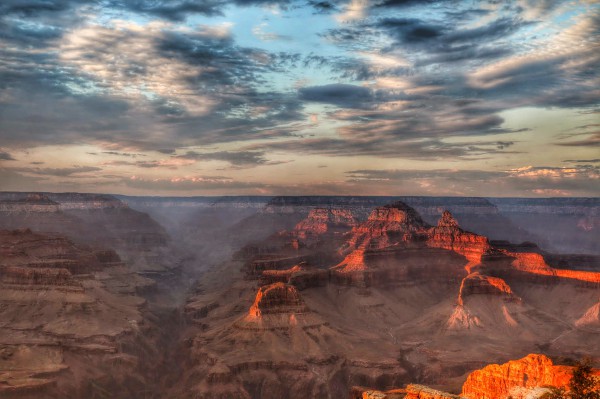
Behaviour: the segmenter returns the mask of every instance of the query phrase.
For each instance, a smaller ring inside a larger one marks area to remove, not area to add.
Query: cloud
[[[441,193],[452,193],[456,195],[468,195],[484,192],[486,196],[505,196],[507,192],[527,193],[534,196],[563,195],[575,195],[592,196],[600,194],[600,187],[589,182],[600,180],[600,168],[587,165],[572,167],[539,167],[527,166],[501,171],[453,169],[440,169],[418,170],[405,169],[369,170],[353,170],[346,172],[349,181],[356,184],[364,184],[374,187],[393,184],[400,184],[405,188],[418,187],[425,191],[429,190],[437,195]]]
[[[195,14],[199,14],[207,16],[214,16],[222,14],[222,8],[225,2],[216,0],[191,1],[189,0],[160,0],[156,1],[142,0],[109,0],[109,6],[149,15],[154,16],[173,21],[183,21],[189,16]]]
[[[573,159],[568,160],[564,160],[561,162],[568,163],[600,163],[600,158],[597,158],[593,159],[589,159],[571,160]]]
[[[363,137],[347,137],[343,139],[331,138],[306,138],[281,141],[264,144],[256,144],[247,146],[247,150],[272,150],[296,153],[306,153],[333,156],[375,156],[385,158],[398,158],[427,160],[460,159],[464,161],[469,160],[477,160],[488,157],[492,154],[511,152],[498,148],[497,141],[482,141],[450,143],[437,139],[406,139],[398,138],[394,140],[387,137],[378,137],[376,133],[372,137],[368,137],[368,129],[366,129]]]
[[[32,52],[13,50],[5,50],[6,62],[0,66],[0,89],[4,89],[4,96],[0,96],[0,138],[13,145],[30,146],[51,142],[57,144],[81,141],[103,145],[113,150],[129,149],[162,150],[176,142],[179,148],[194,145],[271,137],[276,134],[291,135],[300,127],[290,123],[305,121],[301,102],[292,94],[257,89],[264,83],[262,74],[278,70],[286,60],[286,56],[273,55],[265,51],[237,46],[231,37],[228,25],[199,26],[195,29],[178,28],[169,23],[155,22],[143,26],[132,23],[115,21],[107,25],[89,24],[69,31],[58,41],[52,41],[44,51]]]
[[[11,154],[5,151],[0,150],[0,161],[14,161],[15,159]]]
[[[276,33],[264,31],[268,26],[268,22],[263,22],[257,25],[252,28],[252,33],[258,38],[263,41],[286,40],[290,40],[290,36],[282,35]]]
[[[62,168],[41,168],[37,167],[31,168],[12,168],[16,171],[42,176],[67,177],[74,177],[74,175],[78,175],[101,171],[102,169],[98,167],[86,166],[72,166],[74,167]]]
[[[190,191],[217,190],[220,192],[229,192],[238,193],[242,190],[258,190],[264,186],[260,183],[247,181],[237,181],[228,177],[218,176],[208,176],[194,175],[192,176],[179,176],[168,178],[163,178],[151,179],[134,176],[121,180],[121,184],[130,187],[138,189],[167,191]]]
[[[595,147],[600,146],[600,132],[596,132],[587,137],[583,139],[570,141],[558,142],[555,143],[556,145],[568,147]]]
[[[298,90],[300,99],[306,101],[318,102],[332,104],[340,107],[351,108],[360,108],[366,106],[373,100],[371,90],[365,87],[347,84],[341,84],[337,83],[320,86],[303,87]]]
[[[264,157],[265,153],[261,151],[236,151],[238,152],[223,151],[208,153],[201,153],[193,151],[188,151],[187,153],[178,156],[179,159],[202,160],[213,160],[224,161],[236,166],[245,166],[266,164],[269,161]]]

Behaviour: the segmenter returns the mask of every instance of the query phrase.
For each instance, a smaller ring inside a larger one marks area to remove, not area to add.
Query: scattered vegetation
[[[543,395],[541,399],[600,399],[600,379],[592,374],[592,369],[591,362],[587,359],[578,363],[575,367],[568,389],[552,387],[550,392]]]

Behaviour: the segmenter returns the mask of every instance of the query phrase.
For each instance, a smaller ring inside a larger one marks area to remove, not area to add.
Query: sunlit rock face
[[[261,284],[266,285],[278,282],[289,284],[301,290],[313,287],[325,286],[329,281],[329,271],[308,266],[306,263],[301,263],[291,267],[291,268],[280,270],[263,270],[259,280]]]
[[[489,365],[480,370],[475,371],[470,374],[463,386],[461,395],[470,399],[506,399],[510,397],[520,399],[528,398],[545,386],[552,386],[562,388],[566,388],[572,376],[573,367],[556,365],[546,356],[537,354],[530,354],[518,360],[513,360],[500,365],[496,364]],[[600,370],[594,370],[595,375],[600,375]]]
[[[348,242],[348,248],[351,249],[367,248],[372,249],[381,249],[402,242],[419,241],[426,232],[428,226],[414,209],[401,202],[397,202],[382,207],[378,207],[373,210],[366,221],[357,226],[352,230],[352,234]]]
[[[489,295],[502,297],[508,300],[512,299],[519,300],[514,294],[510,286],[501,278],[483,275],[478,272],[474,272],[465,277],[462,281],[458,297],[458,303],[463,305],[466,298],[473,295]]]
[[[302,300],[298,292],[294,286],[283,284],[285,283],[275,283],[259,288],[254,303],[249,311],[249,316],[259,318],[267,314],[290,313],[302,313],[308,311]]]
[[[356,224],[356,220],[351,211],[347,209],[325,208],[317,208],[310,211],[306,219],[296,225],[292,233],[300,239],[306,240],[312,237],[328,233],[345,232],[349,230]]]
[[[490,246],[487,238],[479,235],[462,230],[456,220],[449,211],[444,211],[436,227],[434,227],[430,233],[430,237],[427,242],[430,247],[442,248],[454,251],[466,257],[469,261],[476,262],[481,262],[482,255],[488,251]]]

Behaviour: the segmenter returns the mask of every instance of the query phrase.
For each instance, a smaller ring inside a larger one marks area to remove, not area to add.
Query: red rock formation
[[[292,233],[299,238],[305,240],[308,238],[324,234],[329,232],[334,233],[341,233],[349,230],[357,223],[351,211],[346,209],[324,208],[316,208],[311,210],[307,218],[296,225]]]
[[[465,277],[462,282],[459,293],[458,300],[459,305],[463,305],[466,297],[473,295],[492,295],[504,297],[505,299],[512,300],[518,300],[507,283],[501,278],[483,275],[478,272],[474,272]]]
[[[404,242],[417,241],[423,238],[426,233],[427,225],[415,210],[402,202],[397,202],[392,204],[375,208],[371,213],[367,221],[359,225],[352,230],[352,235],[348,243],[348,247],[352,249],[360,248],[379,249]]]
[[[288,269],[280,270],[264,270],[260,278],[261,284],[266,285],[279,282],[292,285],[300,290],[312,287],[322,286],[326,285],[329,280],[329,274],[328,270],[325,270],[308,267],[306,263],[303,262]]]
[[[530,275],[534,280],[536,276],[547,277],[558,279],[567,279],[581,282],[585,284],[595,286],[600,285],[600,272],[562,269],[554,268],[548,265],[543,255],[536,252],[519,252],[502,249],[497,251],[498,253],[497,257],[503,257],[511,261],[502,263],[501,269],[498,269],[501,273],[512,274],[516,273]],[[498,266],[491,264],[492,270]]]
[[[462,230],[459,226],[458,222],[454,218],[449,211],[444,211],[439,221],[437,226],[432,229],[427,244],[432,247],[441,248],[454,251],[464,256],[470,261],[479,263],[483,254],[489,250],[490,246],[487,238],[479,235]]]
[[[295,287],[282,283],[276,283],[259,288],[254,303],[249,311],[249,316],[258,318],[266,314],[289,313],[303,313],[308,310]]]
[[[298,272],[307,270],[306,263],[300,263],[290,268],[282,270],[266,270],[262,271],[260,280],[261,284],[265,285],[272,284],[277,282],[288,283],[292,275]]]
[[[573,367],[556,365],[546,356],[538,354],[531,354],[521,359],[510,361],[501,365],[492,364],[471,373],[462,387],[462,395],[470,399],[505,399],[511,396],[516,399],[524,396],[533,389],[544,386],[567,387],[572,375]],[[595,375],[600,375],[600,370],[595,370]]]

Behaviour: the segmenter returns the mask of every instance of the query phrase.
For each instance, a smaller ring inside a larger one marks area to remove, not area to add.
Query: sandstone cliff
[[[451,250],[465,256],[469,261],[479,263],[483,254],[489,250],[490,246],[487,238],[479,235],[462,230],[456,220],[449,211],[444,211],[436,227],[433,228],[427,242],[429,246]]]
[[[517,360],[513,360],[500,365],[492,364],[471,373],[464,384],[462,390],[462,395],[470,399],[505,399],[511,397],[517,399],[528,397],[535,389],[547,386],[566,388],[572,376],[573,367],[556,365],[547,356],[536,354],[530,354],[525,357]],[[600,375],[600,370],[595,370],[596,375]]]

